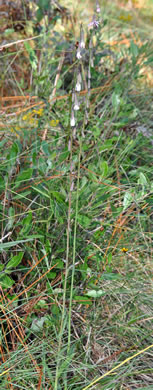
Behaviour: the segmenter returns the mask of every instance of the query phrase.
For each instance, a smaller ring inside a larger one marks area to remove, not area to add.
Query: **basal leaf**
[[[12,257],[12,258],[8,263],[7,262],[6,269],[14,268],[18,266],[22,260],[23,256],[23,254],[25,253],[21,252],[17,255]]]
[[[130,206],[133,201],[133,197],[131,193],[127,191],[124,196],[123,203],[123,210],[125,210]]]

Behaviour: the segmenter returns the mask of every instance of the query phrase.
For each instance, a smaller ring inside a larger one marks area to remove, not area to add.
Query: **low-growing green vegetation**
[[[13,11],[3,26],[1,48],[1,83],[0,156],[0,224],[1,228],[0,249],[0,283],[1,339],[0,346],[1,358],[0,389],[71,390],[85,390],[89,388],[99,390],[153,390],[153,291],[152,268],[153,216],[153,183],[152,179],[153,163],[152,91],[153,79],[152,72],[153,56],[151,16],[152,4],[148,2],[147,8],[138,8],[139,2],[98,2],[89,2],[89,9],[81,3],[73,12],[73,4],[52,2],[41,0],[23,3],[19,15]],[[23,7],[24,16],[20,13]],[[148,35],[148,21],[150,30]]]

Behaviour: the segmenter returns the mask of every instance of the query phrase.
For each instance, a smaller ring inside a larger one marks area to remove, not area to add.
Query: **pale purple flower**
[[[76,137],[76,127],[73,127],[73,132],[72,132],[74,140]]]
[[[89,124],[88,123],[88,113],[86,109],[85,114],[85,125]]]
[[[91,21],[88,25],[89,27],[93,27],[93,28],[97,29],[100,23],[96,18],[94,14],[92,22]]]
[[[88,73],[88,92],[90,90],[91,84],[90,79],[91,81],[91,75],[90,68],[90,64],[89,62]],[[91,57],[90,55],[90,59],[91,61]]]
[[[89,49],[92,49],[93,47],[93,42],[92,35],[89,42]]]
[[[100,6],[98,0],[96,0],[96,12],[99,13],[101,12]]]
[[[74,111],[80,110],[79,109],[79,105],[76,93],[75,92],[74,101]]]
[[[79,44],[81,49],[84,49],[85,47],[84,32],[82,25],[81,24],[80,33],[80,44]]]
[[[75,91],[73,89],[72,96],[72,103],[74,103],[75,97]]]
[[[68,144],[68,150],[70,153],[71,149],[71,139],[69,139]]]
[[[73,129],[72,133],[74,140],[76,137],[76,127],[73,127]]]
[[[93,57],[90,58],[90,63],[91,67],[94,67]]]
[[[81,85],[82,79],[81,74],[79,71],[77,78],[76,86],[75,87],[75,91],[80,92],[81,90]]]
[[[70,170],[71,174],[74,174],[73,170],[74,168],[74,161],[71,161],[70,164]]]
[[[71,127],[74,127],[75,125],[75,121],[74,112],[72,108],[70,123]]]
[[[78,82],[77,81],[75,88],[76,91],[79,92],[81,91],[81,84]]]
[[[74,111],[80,110],[78,109],[80,108],[78,104],[75,104],[74,107]]]
[[[76,54],[77,59],[81,59],[82,57],[82,56],[80,48],[81,48],[80,45],[81,44],[79,44]]]
[[[85,133],[84,135],[83,127],[81,131],[82,138],[85,138]]]
[[[72,192],[74,187],[74,181],[72,181],[70,189],[71,193]]]
[[[86,104],[86,108],[89,109],[89,99],[87,95]]]

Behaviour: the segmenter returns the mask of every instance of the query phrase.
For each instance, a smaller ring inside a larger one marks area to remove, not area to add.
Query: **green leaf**
[[[10,152],[7,157],[7,161],[8,160],[10,165],[13,166],[16,161],[16,157],[18,153],[18,145],[15,143],[14,143],[11,148]]]
[[[30,210],[28,214],[23,220],[22,223],[23,227],[20,232],[19,235],[20,237],[24,236],[24,237],[28,235],[30,232],[32,228],[32,213]]]
[[[56,86],[57,89],[60,89],[63,83],[61,79],[59,79]]]
[[[120,99],[119,95],[114,92],[113,91],[112,98],[112,104],[115,111],[117,111],[120,105]]]
[[[48,195],[48,193],[44,191],[43,191],[39,188],[32,186],[33,189],[44,197],[46,197],[50,199],[50,195]]]
[[[64,202],[65,204],[65,196],[62,194],[56,191],[51,191],[51,195],[58,201],[60,202],[58,203],[63,203]]]
[[[147,59],[148,60],[144,62],[145,65],[149,65],[149,64],[153,63],[153,56],[151,56],[151,57]]]
[[[6,37],[11,34],[11,36],[14,32],[14,29],[12,28],[7,28],[9,29],[5,29],[4,34],[5,38]]]
[[[4,274],[2,275],[0,275],[0,283],[1,287],[7,288],[11,288],[14,283],[14,280],[9,277],[8,275]]]
[[[111,273],[107,272],[109,273],[104,273],[101,277],[100,279],[105,280],[121,280],[123,278],[121,274],[118,274],[110,272]]]
[[[23,220],[23,222],[22,220],[23,225],[29,225],[32,221],[32,213],[30,210],[28,214]]]
[[[80,183],[80,189],[81,189],[86,185],[88,181],[86,176],[83,176]]]
[[[137,57],[137,56],[139,52],[139,48],[133,41],[132,39],[130,46],[130,51],[133,56],[133,57]]]
[[[95,167],[95,165],[89,164],[88,169],[88,174],[89,178],[93,181],[97,181],[97,177],[94,173]]]
[[[46,175],[47,173],[48,167],[44,158],[45,157],[39,157],[38,161],[38,165],[39,169],[38,167],[40,175]]]
[[[87,270],[88,268],[87,259],[85,259],[84,262],[79,265],[79,269],[81,273],[82,279],[85,280],[86,280],[87,276]]]
[[[46,317],[42,317],[40,318],[35,318],[32,323],[31,328],[32,331],[37,333],[38,332],[42,331],[44,323],[46,319]]]
[[[42,9],[46,10],[46,12],[49,8],[50,4],[50,0],[39,0],[38,2],[38,6]]]
[[[77,296],[77,295],[73,297],[73,300],[78,302],[79,303],[86,305],[92,305],[92,299],[91,301],[88,297],[82,296]]]
[[[106,294],[103,290],[90,290],[85,294],[88,296],[94,298],[98,298]]]
[[[140,390],[153,390],[153,386],[148,386],[146,387],[142,387],[138,389]]]
[[[29,180],[32,176],[33,170],[34,169],[30,168],[29,169],[22,172],[21,173],[19,176],[18,174],[17,181],[22,181]]]
[[[13,207],[10,207],[8,213],[8,219],[7,228],[8,230],[12,229],[12,227],[14,223],[15,217],[14,219],[15,215],[15,211]]]
[[[36,17],[38,22],[40,22],[42,19],[44,15],[42,10],[39,8],[38,8],[36,12]]]
[[[102,175],[103,177],[107,176],[108,170],[108,165],[106,161],[104,161],[100,164],[100,168],[102,171]]]
[[[59,163],[61,163],[66,160],[69,155],[69,151],[65,150],[67,151],[62,152],[59,156],[58,159]]]
[[[56,275],[57,275],[56,272],[49,272],[47,275],[48,279],[51,280],[55,279]]]
[[[29,240],[38,239],[42,239],[43,238],[44,240],[44,236],[39,234],[40,235],[36,234],[31,234],[29,238]],[[24,236],[27,237],[28,239],[28,236]]]
[[[1,176],[0,178],[0,188],[3,192],[3,190],[5,186],[5,182],[3,178]]]
[[[20,193],[16,195],[14,195],[14,199],[17,199],[15,200],[20,199],[26,198],[30,193],[31,195],[31,191],[29,190],[25,191],[23,191],[22,194]]]
[[[42,236],[40,235],[35,235],[31,236],[28,238],[24,240],[19,240],[5,243],[1,244],[0,245],[0,250],[2,251],[9,248],[17,245],[23,243],[30,241],[32,241],[34,239],[38,238],[42,238]]]
[[[5,137],[1,142],[0,140],[0,148],[4,146],[6,142],[6,141]]]
[[[143,186],[147,186],[148,184],[147,180],[145,176],[142,172],[140,172],[138,182],[138,184],[141,184]]]
[[[85,215],[79,214],[78,217],[78,222],[82,227],[86,228],[90,225],[91,221],[91,217],[90,219],[89,217]]]
[[[112,263],[112,253],[109,253],[107,259],[108,264]]]
[[[59,377],[66,372],[68,372],[69,365],[70,365],[73,360],[74,355],[73,348],[72,349],[71,347],[72,351],[71,353],[71,349],[65,358],[64,360],[63,358],[63,363],[61,363],[58,374],[59,376]]]
[[[34,308],[38,309],[39,308],[47,308],[48,306],[47,302],[43,299],[40,299],[34,306]]]
[[[57,316],[58,315],[59,317],[60,314],[58,306],[55,304],[51,306],[51,310],[52,314],[56,315]]]
[[[7,263],[6,268],[7,269],[14,268],[18,266],[22,260],[24,252],[21,252],[17,255],[12,257],[12,259]]]
[[[29,55],[29,59],[32,69],[36,70],[37,68],[38,59],[34,50],[30,45],[29,42],[25,41],[24,40],[24,45]]]
[[[63,293],[63,289],[61,288],[55,288],[54,290],[54,294],[62,294]]]
[[[0,264],[0,272],[2,272],[4,268],[4,264]]]
[[[99,126],[95,126],[90,130],[92,131],[95,138],[98,138],[99,137],[101,132],[101,128]]]
[[[44,154],[49,156],[50,154],[50,153],[48,145],[48,141],[47,143],[44,139],[44,141],[42,141],[41,147],[44,153]]]
[[[124,196],[123,203],[123,211],[127,209],[131,204],[133,201],[133,197],[131,193],[127,191]]]
[[[56,265],[57,263],[56,268],[61,269],[65,268],[64,267],[64,262],[60,259],[56,259],[55,262]]]
[[[105,141],[101,147],[100,145],[99,151],[110,150],[114,148],[114,142],[118,142],[117,136],[116,138],[115,136],[113,137],[112,138]]]

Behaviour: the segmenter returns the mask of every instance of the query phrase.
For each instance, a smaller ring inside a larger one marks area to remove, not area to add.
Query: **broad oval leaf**
[[[25,253],[21,252],[17,255],[12,257],[12,258],[8,263],[6,266],[6,269],[14,268],[18,266],[22,260],[23,256],[23,254]]]
[[[130,206],[133,201],[133,197],[131,193],[127,191],[124,196],[123,203],[123,210],[125,210]]]

